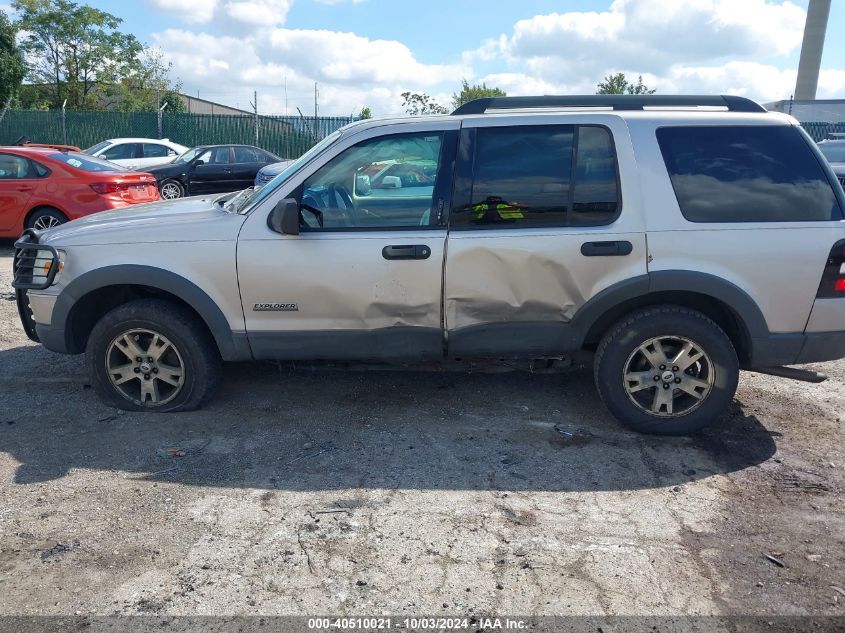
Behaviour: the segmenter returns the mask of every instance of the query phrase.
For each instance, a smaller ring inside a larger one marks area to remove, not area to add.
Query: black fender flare
[[[64,334],[65,346],[70,352],[73,347],[70,335],[69,321],[74,308],[81,299],[91,292],[105,287],[132,285],[154,288],[176,296],[187,304],[199,315],[211,332],[224,360],[250,360],[252,356],[245,333],[233,332],[223,312],[204,290],[184,277],[170,271],[150,266],[131,264],[119,264],[92,270],[81,275],[69,283],[60,293],[53,310],[50,327]]]

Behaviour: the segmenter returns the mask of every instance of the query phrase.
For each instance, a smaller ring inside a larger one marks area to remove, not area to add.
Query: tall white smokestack
[[[831,0],[809,0],[808,9],[799,64],[797,82],[794,96],[795,100],[814,100],[816,96],[819,74],[824,43],[831,4]]]

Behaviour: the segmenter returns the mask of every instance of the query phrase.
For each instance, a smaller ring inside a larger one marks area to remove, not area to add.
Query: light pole
[[[794,97],[796,101],[809,100],[816,100],[819,73],[827,26],[831,4],[831,0],[809,0],[807,15],[805,26]]]

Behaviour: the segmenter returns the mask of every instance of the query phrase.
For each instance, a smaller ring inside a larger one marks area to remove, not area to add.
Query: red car
[[[80,153],[42,148],[0,147],[0,237],[17,237],[27,228],[45,229],[65,222],[101,211],[123,207],[127,205],[161,200],[154,176],[146,173],[128,171],[107,161]]]

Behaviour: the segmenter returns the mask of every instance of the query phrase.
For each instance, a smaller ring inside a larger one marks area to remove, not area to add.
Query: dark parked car
[[[278,162],[280,158],[255,146],[241,145],[207,145],[193,148],[181,155],[172,163],[149,168],[145,171],[154,175],[163,198],[168,199],[180,198],[186,196],[236,191],[252,187],[257,173],[265,165]]]

